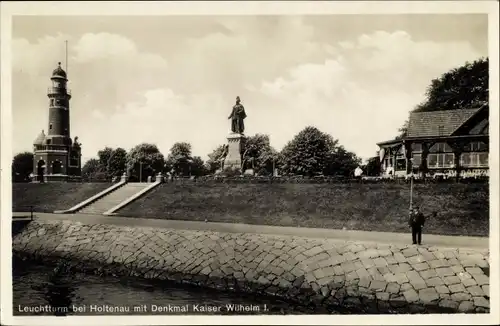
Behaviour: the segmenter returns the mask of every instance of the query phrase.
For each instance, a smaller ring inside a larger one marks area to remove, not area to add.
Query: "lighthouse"
[[[81,145],[78,141],[78,136],[73,142],[70,135],[70,105],[71,93],[67,86],[67,74],[61,67],[60,61],[57,67],[53,70],[51,78],[51,85],[48,89],[47,95],[49,99],[49,105],[48,124],[47,133],[43,129],[34,142],[34,154],[33,181],[38,182],[71,181],[81,181]]]

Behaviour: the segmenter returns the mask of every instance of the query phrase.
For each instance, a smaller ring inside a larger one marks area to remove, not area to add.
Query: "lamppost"
[[[413,197],[413,180],[414,176],[413,167],[414,159],[412,158],[410,159],[411,163],[411,168],[410,185],[410,210],[412,209]]]

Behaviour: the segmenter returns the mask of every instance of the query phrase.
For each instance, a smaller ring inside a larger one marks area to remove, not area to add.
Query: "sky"
[[[68,76],[72,97],[70,106],[72,138],[79,136],[84,161],[97,155],[97,151],[107,146],[129,149],[142,142],[155,143],[166,157],[174,142],[191,142],[193,155],[205,158],[217,146],[225,143],[230,130],[229,113],[239,95],[247,113],[245,135],[268,134],[273,147],[279,150],[306,126],[314,126],[338,139],[340,144],[364,159],[374,156],[378,148],[376,143],[394,138],[411,110],[425,98],[425,90],[432,79],[453,68],[488,55],[487,15],[457,14],[439,14],[401,15],[246,16],[18,16],[13,18],[12,75],[13,154],[32,150],[32,143],[40,132],[48,129],[48,92],[51,73],[60,60],[65,68],[65,40],[68,40]]]

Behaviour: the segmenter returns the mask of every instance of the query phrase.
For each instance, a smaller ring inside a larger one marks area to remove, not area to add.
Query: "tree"
[[[26,182],[30,181],[30,176],[33,172],[34,160],[33,153],[29,152],[23,152],[14,156],[12,163],[12,182]]]
[[[380,175],[381,169],[380,157],[377,154],[377,156],[369,158],[366,164],[362,168],[366,175],[369,176],[376,176]]]
[[[152,176],[156,173],[160,172],[164,170],[165,162],[164,156],[154,144],[143,143],[136,146],[129,151],[126,156],[126,168],[131,180],[136,180],[143,181],[147,179],[147,177]],[[142,176],[142,180],[138,179]]]
[[[173,145],[168,156],[167,160],[167,164],[172,168],[173,168],[176,174],[185,175],[189,175],[191,166],[192,159],[191,146],[189,143],[183,142],[178,142]]]
[[[445,110],[463,109],[487,106],[489,102],[489,58],[481,58],[471,63],[467,62],[462,66],[451,70],[441,75],[439,78],[432,80],[426,91],[426,100],[415,108],[414,112],[423,112]]]
[[[110,147],[106,147],[98,152],[98,161],[101,168],[105,173],[107,179],[111,179],[116,176],[121,176],[126,170],[126,156],[127,152],[122,148],[118,148],[114,149]]]
[[[113,154],[114,149],[110,147],[106,147],[103,149],[98,151],[97,155],[98,157],[99,164],[103,167],[107,167],[109,159],[110,159]]]
[[[320,131],[317,128],[309,126],[298,133],[291,141],[286,144],[281,153],[282,162],[282,171],[289,174],[306,175],[311,176],[324,173],[329,155],[334,149],[337,143],[331,136]]]
[[[99,159],[93,158],[91,159],[90,159],[86,162],[85,163],[82,168],[82,177],[84,180],[91,181],[102,181],[106,180],[106,173],[104,167],[100,164]]]
[[[101,168],[105,172],[107,180],[117,176],[121,176],[125,172],[126,168],[126,151],[121,148],[114,149],[110,147],[106,147],[98,152],[98,161]]]
[[[280,168],[280,153],[273,148],[269,147],[262,151],[261,155],[259,156],[258,160],[257,169],[258,167],[257,173],[260,175],[273,175],[274,172],[273,169]]]
[[[409,125],[409,120],[406,120],[403,124],[403,126],[398,129],[399,135],[395,138],[398,139],[402,139],[407,136],[407,133]]]
[[[221,159],[225,149],[225,145],[219,145],[211,152],[213,153],[208,154],[208,159],[205,165],[206,167],[207,172],[212,174],[216,172],[217,170],[221,168]]]
[[[467,62],[462,66],[451,70],[443,74],[438,78],[432,80],[426,91],[426,97],[425,101],[416,106],[413,112],[425,112],[447,110],[467,109],[488,106],[489,100],[489,58],[481,58],[471,63]],[[400,139],[406,136],[408,125],[408,120],[399,130],[399,134],[395,139]]]
[[[351,176],[355,169],[360,166],[361,160],[353,153],[348,151],[342,146],[335,146],[335,148],[329,153],[325,171],[324,174],[328,175]]]
[[[191,175],[196,176],[201,176],[206,175],[207,171],[206,172],[204,161],[198,156],[196,156],[192,158],[191,165]]]
[[[117,148],[113,150],[111,157],[110,156],[108,160],[106,166],[106,172],[109,178],[118,177],[122,176],[124,172],[126,172],[127,153],[125,149],[121,148]]]
[[[277,157],[277,152],[271,147],[270,142],[269,135],[257,134],[247,138],[245,142],[242,158],[242,170],[250,169],[254,169],[258,174],[272,174],[273,161],[275,161]]]
[[[284,173],[310,176],[319,175],[350,175],[353,171],[360,163],[360,159],[354,154],[348,151],[342,146],[338,146],[338,140],[333,139],[331,135],[322,132],[316,128],[309,126],[297,134],[283,149],[280,156],[281,160],[282,169]]]

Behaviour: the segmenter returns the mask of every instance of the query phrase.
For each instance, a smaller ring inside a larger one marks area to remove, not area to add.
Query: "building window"
[[[396,154],[395,169],[397,171],[402,171],[406,170],[406,160],[405,155],[404,148],[402,145],[399,150],[398,150]]]
[[[49,130],[52,130],[53,126],[51,123],[49,126]]]
[[[395,171],[402,171],[406,170],[406,159],[404,158],[400,158],[398,157],[396,161]]]
[[[50,106],[54,106],[54,99],[50,99]]]
[[[438,132],[439,136],[444,136],[444,127],[443,125],[439,125],[438,128]]]
[[[415,170],[419,168],[421,164],[422,160],[422,154],[420,153],[414,153],[412,154],[413,164],[413,169]]]
[[[462,167],[470,168],[479,167],[488,167],[488,153],[484,152],[469,152],[467,153],[462,153],[460,163]]]
[[[415,172],[419,169],[420,169],[422,161],[422,152],[423,148],[421,143],[412,143],[411,146],[412,153],[411,157],[412,161],[412,168],[413,172]]]
[[[446,143],[435,143],[429,150],[429,152],[434,153],[444,153],[453,152],[452,148]]]
[[[488,167],[488,156],[487,147],[484,142],[472,142],[468,144],[464,147],[465,153],[461,153],[460,162],[461,166],[468,168],[479,167]]]
[[[57,161],[55,161],[54,163],[53,161],[52,168],[52,174],[61,174],[62,170],[62,166],[61,162]]]
[[[427,164],[428,168],[450,168],[454,166],[454,154],[452,148],[446,143],[436,143],[429,149],[429,153],[427,157]]]
[[[464,150],[466,152],[483,152],[488,151],[487,145],[484,142],[478,141],[474,142],[472,142],[465,145]]]
[[[414,143],[411,145],[412,151],[413,152],[422,152],[422,144],[418,143]]]

